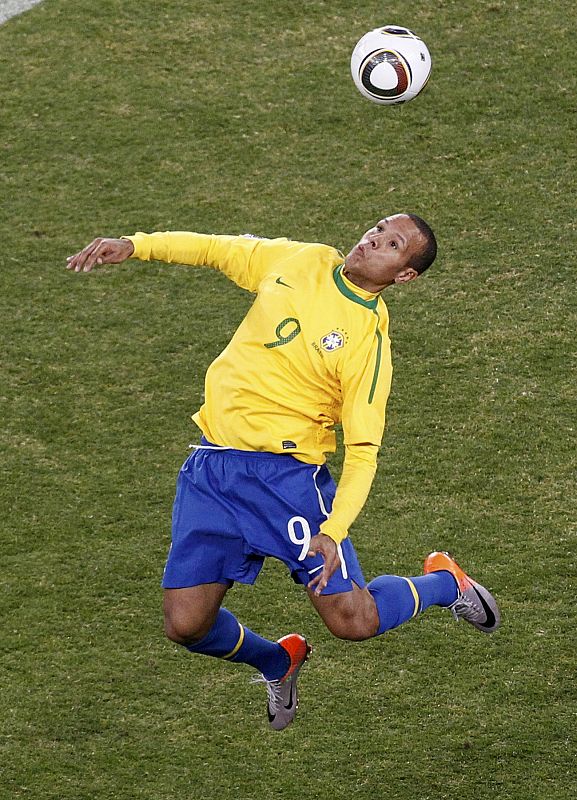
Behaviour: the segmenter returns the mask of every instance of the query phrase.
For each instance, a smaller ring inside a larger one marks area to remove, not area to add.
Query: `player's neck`
[[[392,284],[390,282],[384,285],[376,286],[373,281],[361,274],[356,273],[355,269],[348,266],[346,261],[342,268],[342,274],[352,285],[365,292],[368,292],[374,295],[378,294],[386,288]]]

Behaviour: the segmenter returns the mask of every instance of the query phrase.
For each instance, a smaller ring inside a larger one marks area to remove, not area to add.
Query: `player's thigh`
[[[189,587],[181,588],[164,589],[163,604],[166,635],[171,639],[178,642],[186,642],[203,638],[208,632],[212,626],[230,583],[208,583]]]
[[[353,583],[352,591],[316,596],[312,590],[307,590],[308,596],[320,617],[333,635],[343,639],[359,641],[369,638],[375,635],[378,629],[379,622],[377,610],[373,599],[368,590]]]

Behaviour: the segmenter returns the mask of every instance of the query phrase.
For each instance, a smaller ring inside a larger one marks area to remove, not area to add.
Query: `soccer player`
[[[311,649],[304,637],[293,632],[274,643],[242,625],[221,603],[233,582],[253,584],[266,556],[283,560],[295,581],[304,586],[315,609],[333,634],[343,639],[362,640],[385,633],[434,605],[445,607],[486,634],[499,627],[499,611],[493,596],[465,573],[447,553],[435,552],[425,559],[424,574],[413,577],[382,575],[366,583],[348,532],[366,500],[374,477],[392,374],[387,308],[380,294],[386,288],[414,280],[433,263],[438,246],[429,224],[412,213],[386,216],[364,234],[347,256],[324,244],[183,232],[139,233],[118,239],[99,238],[68,259],[68,270],[87,273],[100,264],[119,263],[129,258],[214,267],[257,297],[229,344],[206,371],[205,402],[193,417],[203,436],[179,472],[173,513],[172,540],[163,578],[166,635],[192,652],[253,665],[261,674],[268,692],[268,714],[271,728],[282,731],[294,718],[297,706],[297,676]],[[343,423],[345,455],[341,478],[336,488],[325,463],[327,453],[335,452],[334,424]]]

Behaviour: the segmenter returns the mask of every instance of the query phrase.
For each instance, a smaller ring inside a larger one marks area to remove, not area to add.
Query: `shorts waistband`
[[[289,453],[275,453],[267,451],[242,450],[233,448],[229,446],[223,446],[215,444],[202,436],[199,445],[190,444],[190,448],[197,452],[197,451],[217,453],[221,452],[227,455],[252,458],[277,460],[282,459],[283,463],[287,463],[287,456],[292,461],[305,466],[318,466],[313,464],[308,464],[297,459]]]

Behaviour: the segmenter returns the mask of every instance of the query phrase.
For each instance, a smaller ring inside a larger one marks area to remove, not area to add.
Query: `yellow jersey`
[[[365,470],[364,486],[349,489],[349,509],[339,526],[327,525],[327,533],[338,542],[347,534],[346,528],[364,504],[376,466],[376,451],[381,442],[385,423],[385,409],[391,385],[392,371],[387,309],[380,295],[371,294],[352,284],[342,273],[344,258],[337,249],[323,244],[239,236],[210,235],[187,232],[168,232],[127,236],[135,247],[133,258],[218,268],[239,286],[256,294],[255,301],[226,348],[208,368],[205,381],[205,402],[192,417],[208,440],[218,445],[244,450],[286,453],[306,463],[321,464],[336,447],[335,424],[341,423],[348,454],[356,449]]]

